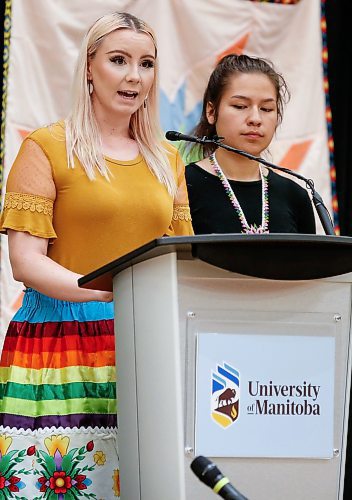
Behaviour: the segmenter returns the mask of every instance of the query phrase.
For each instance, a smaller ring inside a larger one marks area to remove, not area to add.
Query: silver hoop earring
[[[90,95],[92,94],[94,89],[93,85],[92,80],[88,80],[88,91]]]

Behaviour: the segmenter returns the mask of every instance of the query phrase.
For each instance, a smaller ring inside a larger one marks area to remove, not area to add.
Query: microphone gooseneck
[[[198,456],[190,464],[191,469],[198,478],[201,481],[209,487],[222,498],[226,500],[247,500],[230,482],[228,478],[222,474],[216,465],[207,458],[203,456]]]
[[[223,143],[223,137],[215,136],[212,138],[187,135],[174,131],[168,131],[165,135],[166,138],[171,141],[177,141],[181,140],[189,142],[195,142],[201,144],[213,144],[219,147],[238,154],[247,158],[258,162],[270,168],[278,170],[304,181],[307,187],[311,191],[313,203],[318,215],[326,235],[336,235],[333,226],[330,214],[325,205],[322,198],[316,190],[312,179],[309,179],[298,173],[286,168],[278,166],[261,158]]]

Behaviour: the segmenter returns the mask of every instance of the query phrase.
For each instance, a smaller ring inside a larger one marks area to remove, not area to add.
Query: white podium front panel
[[[322,340],[319,352],[325,357],[327,373],[320,376],[325,385],[325,395],[329,400],[325,401],[327,428],[321,439],[326,443],[323,455],[326,459],[309,457],[308,445],[301,456],[285,458],[285,441],[279,427],[277,437],[282,443],[275,443],[275,449],[281,449],[281,456],[277,458],[269,457],[266,449],[262,458],[254,456],[254,450],[245,457],[244,447],[236,458],[236,446],[232,457],[209,456],[249,500],[333,500],[342,499],[344,456],[346,441],[349,386],[346,382],[348,373],[350,329],[351,285],[347,277],[301,282],[284,282],[251,278],[227,272],[201,262],[178,261],[179,303],[181,344],[184,348],[181,356],[185,361],[184,399],[186,420],[185,435],[186,462],[185,466],[187,499],[198,499],[211,500],[215,495],[198,481],[189,469],[189,465],[195,454],[197,431],[197,397],[196,384],[203,383],[197,377],[197,339],[203,335],[219,333],[223,336],[242,335],[256,336],[258,340],[256,356],[257,362],[266,365],[265,374],[276,373],[275,359],[270,359],[270,352],[261,342],[276,335],[278,340],[288,338],[290,343],[294,337],[302,350],[307,336],[318,342]],[[296,348],[291,352],[295,358],[296,374],[300,374],[300,360]],[[258,450],[266,444],[257,432]],[[215,354],[214,349],[206,363],[211,363]],[[234,362],[235,371],[242,364]],[[304,365],[308,367],[309,363],[305,358]],[[332,376],[331,386],[327,380]],[[262,373],[258,367],[257,374]]]
[[[237,275],[195,260],[177,260],[176,252],[148,259],[122,271],[114,279],[116,322],[119,411],[119,448],[121,463],[121,500],[212,500],[216,495],[194,476],[189,466],[195,455],[195,445],[207,446],[207,439],[201,434],[196,414],[197,404],[204,404],[198,387],[209,382],[208,368],[197,373],[197,353],[203,355],[202,336],[214,334],[244,336],[252,339],[258,368],[256,374],[252,365],[253,380],[261,380],[263,386],[303,386],[309,399],[315,399],[313,385],[323,387],[317,397],[324,410],[325,433],[322,437],[322,449],[317,450],[318,435],[314,434],[314,446],[310,455],[309,444],[298,446],[295,454],[286,452],[283,437],[288,430],[278,428],[278,442],[273,443],[278,456],[264,448],[268,445],[261,437],[265,431],[265,418],[260,421],[263,426],[255,435],[258,445],[256,457],[254,442],[247,457],[244,444],[232,453],[232,445],[229,437],[229,453],[217,452],[213,460],[238,489],[250,500],[341,500],[348,415],[351,284],[352,277],[346,275],[339,278],[296,282],[264,280]],[[277,380],[280,367],[270,356],[273,336],[297,344],[292,352],[295,359],[290,368],[292,373],[287,380]],[[248,382],[247,367],[235,358],[219,359],[215,356],[221,367],[233,374],[233,385],[238,375]],[[314,361],[314,346],[306,344],[304,338],[311,338],[316,344],[316,355],[325,359]],[[237,402],[222,391],[222,406]],[[314,366],[320,368],[326,364],[326,374],[314,372]],[[234,425],[220,430],[226,436]],[[221,374],[216,365],[215,370],[221,384]],[[296,427],[291,430],[298,436],[300,430]],[[266,371],[260,371],[260,362],[266,367]],[[298,421],[294,417],[291,424],[295,427]],[[304,358],[305,348],[311,353]]]

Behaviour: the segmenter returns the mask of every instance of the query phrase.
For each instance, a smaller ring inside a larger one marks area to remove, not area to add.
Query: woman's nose
[[[248,122],[249,124],[253,124],[257,126],[261,124],[262,121],[259,109],[256,107],[252,107],[251,109],[250,107],[250,112],[248,118]]]
[[[127,72],[126,79],[127,81],[138,82],[140,81],[140,76],[139,69],[138,65],[134,65],[132,64],[128,66],[128,70]]]

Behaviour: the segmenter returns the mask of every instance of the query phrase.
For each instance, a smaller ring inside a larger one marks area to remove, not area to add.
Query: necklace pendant
[[[269,234],[269,230],[263,228],[261,224],[258,228],[256,225],[252,225],[244,229],[243,234]]]

